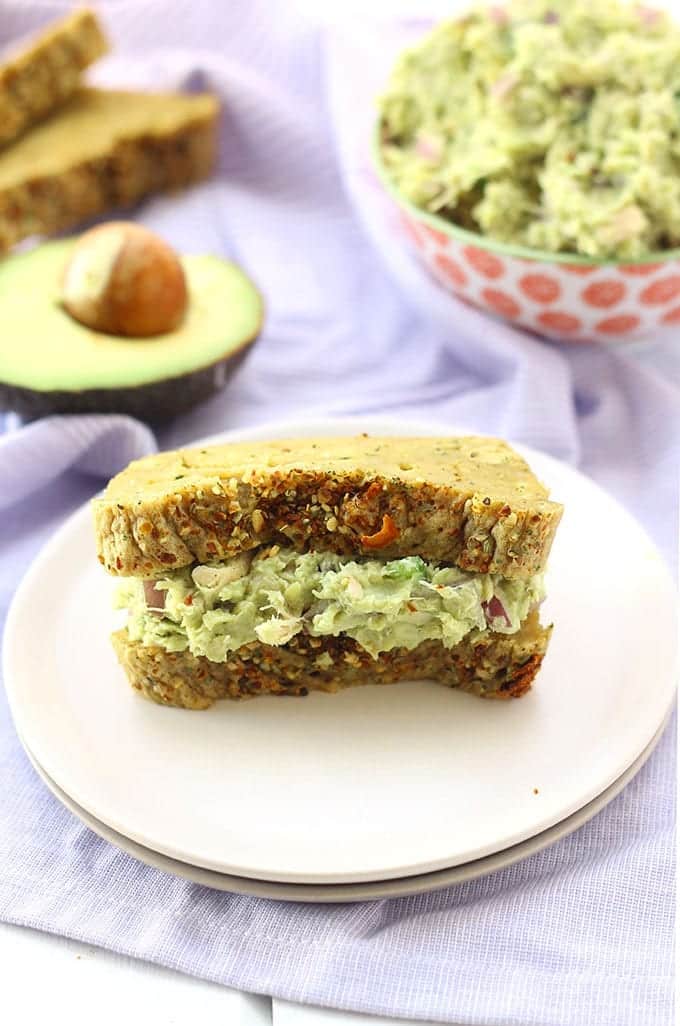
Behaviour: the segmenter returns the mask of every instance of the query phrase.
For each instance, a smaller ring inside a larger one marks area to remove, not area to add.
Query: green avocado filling
[[[468,573],[454,567],[433,565],[414,555],[384,562],[378,559],[352,560],[327,552],[300,553],[275,546],[240,555],[220,564],[202,565],[175,571],[154,582],[129,579],[121,586],[115,605],[129,610],[128,629],[131,640],[161,647],[172,652],[187,650],[219,663],[242,646],[255,641],[274,646],[284,645],[302,631],[313,637],[347,635],[375,657],[381,652],[398,647],[413,649],[426,640],[437,640],[450,649],[472,631],[516,632],[532,607],[544,599],[543,575],[514,581],[495,575]]]
[[[511,244],[552,251],[574,252],[593,257],[636,257],[680,244],[680,30],[665,13],[650,6],[610,0],[512,0],[474,8],[468,15],[441,24],[399,60],[380,103],[382,160],[399,193],[416,205],[471,230]]]

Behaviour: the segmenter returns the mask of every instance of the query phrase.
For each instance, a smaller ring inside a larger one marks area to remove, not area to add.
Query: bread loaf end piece
[[[0,147],[6,145],[57,108],[80,87],[83,70],[108,51],[108,43],[94,11],[83,7],[54,23],[0,67]]]

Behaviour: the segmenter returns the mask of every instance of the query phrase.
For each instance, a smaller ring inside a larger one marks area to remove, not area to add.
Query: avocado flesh
[[[161,392],[182,390],[186,376],[199,374],[201,385],[189,390],[194,402],[224,384],[227,364],[257,335],[262,321],[262,300],[247,276],[233,264],[211,255],[183,257],[190,301],[185,318],[175,331],[151,338],[131,339],[94,332],[74,320],[60,305],[61,278],[75,240],[50,242],[30,252],[10,257],[0,263],[0,406],[30,413],[79,408],[127,411],[130,403],[145,410],[143,395],[130,396],[129,391],[150,388],[150,398]],[[177,395],[177,408],[187,406],[183,396]],[[172,396],[163,394],[161,405],[171,404]],[[165,411],[147,410],[149,417]]]

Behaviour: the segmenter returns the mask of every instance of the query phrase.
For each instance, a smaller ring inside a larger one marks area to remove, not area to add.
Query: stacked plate
[[[517,702],[488,702],[429,683],[406,683],[282,701],[272,696],[242,703],[221,702],[204,713],[165,708],[144,701],[130,690],[110,648],[112,583],[96,561],[89,509],[80,509],[53,538],[21,584],[8,618],[4,647],[6,685],[17,730],[38,773],[56,796],[94,831],[145,863],[215,888],[295,901],[351,901],[410,894],[473,879],[530,855],[584,824],[622,789],[650,755],[668,717],[675,690],[676,599],[673,583],[652,543],[631,516],[589,480],[544,455],[518,447],[566,511],[552,551],[543,619],[555,623],[551,646],[533,691]],[[450,427],[345,419],[283,424],[224,436],[218,440],[369,432],[387,434],[451,434]]]

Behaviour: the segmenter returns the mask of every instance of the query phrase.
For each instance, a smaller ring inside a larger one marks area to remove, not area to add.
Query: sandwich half
[[[544,568],[562,512],[523,459],[503,441],[486,437],[384,438],[360,437],[242,443],[166,453],[136,461],[114,478],[94,507],[98,557],[108,572],[122,578],[117,604],[128,610],[127,626],[113,635],[113,645],[133,687],[156,703],[202,709],[221,698],[243,698],[267,693],[302,696],[313,690],[334,691],[355,685],[429,679],[485,697],[516,698],[530,689],[546,651],[551,628],[540,624],[538,610],[544,595]]]

